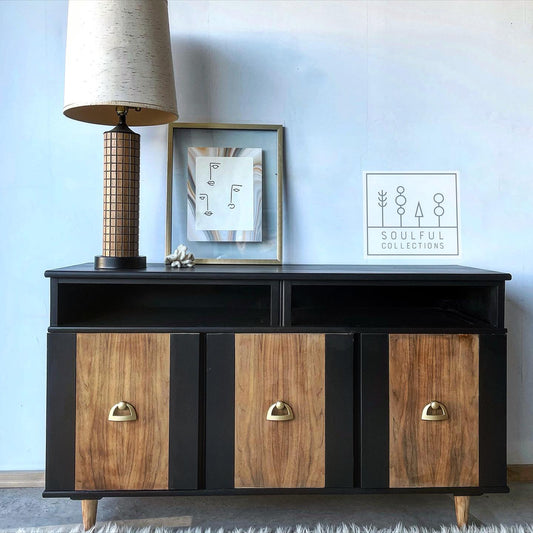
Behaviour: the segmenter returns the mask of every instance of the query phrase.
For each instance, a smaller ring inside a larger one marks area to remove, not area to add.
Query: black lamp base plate
[[[146,269],[146,257],[144,256],[125,257],[103,256],[96,256],[94,264],[96,269],[106,269],[110,270],[125,269]]]

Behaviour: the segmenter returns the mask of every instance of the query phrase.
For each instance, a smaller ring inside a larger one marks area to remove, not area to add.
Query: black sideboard
[[[506,332],[504,322],[505,281],[511,279],[509,274],[458,266],[334,266],[300,265],[268,266],[201,265],[179,271],[155,263],[142,270],[95,270],[92,263],[46,271],[51,283],[51,315],[48,339],[46,497],[68,497],[81,500],[86,529],[95,523],[97,499],[108,496],[284,493],[448,492],[454,495],[458,525],[467,523],[469,496],[508,491],[506,477]]]

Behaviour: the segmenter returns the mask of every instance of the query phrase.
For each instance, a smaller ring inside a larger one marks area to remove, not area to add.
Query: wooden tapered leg
[[[467,525],[468,519],[470,496],[455,496],[454,498],[457,523],[458,527],[462,527]]]
[[[85,531],[89,530],[95,525],[96,521],[97,510],[98,500],[81,500],[82,510],[82,514],[83,524]]]

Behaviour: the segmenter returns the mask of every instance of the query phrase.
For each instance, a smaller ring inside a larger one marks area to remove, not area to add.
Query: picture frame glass
[[[282,126],[248,125],[202,125],[173,123],[169,127],[169,152],[167,194],[167,233],[166,254],[170,253],[179,244],[185,244],[200,263],[281,263],[281,194],[282,170],[280,166],[282,147]]]

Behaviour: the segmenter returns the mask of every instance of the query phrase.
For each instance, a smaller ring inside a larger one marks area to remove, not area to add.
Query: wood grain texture
[[[433,487],[477,486],[479,482],[479,439],[478,435],[479,373],[479,339],[477,335],[389,335],[389,478],[391,487]],[[448,408],[449,420],[431,421],[420,420],[423,407],[433,400],[441,402]]]
[[[139,216],[139,179],[140,135],[133,132],[119,132],[112,130],[104,133],[104,194],[103,217],[103,256],[130,257],[138,256]]]
[[[0,489],[5,488],[25,488],[44,487],[45,483],[45,478],[44,471],[34,471],[27,470],[23,471],[0,471]]]
[[[455,496],[454,499],[455,508],[457,524],[460,528],[467,525],[469,512],[470,496]]]
[[[235,472],[234,476],[235,488],[258,487],[290,488],[295,487],[325,487],[325,336],[321,334],[236,334],[235,339]],[[293,408],[294,420],[279,422],[266,421],[267,409],[278,400],[288,403]]]
[[[82,515],[82,519],[85,532],[89,530],[94,526],[96,522],[97,512],[98,500],[81,500]]]
[[[169,394],[170,352],[170,336],[166,334],[98,334],[77,334],[76,385],[76,449],[75,490],[121,490],[168,489]],[[121,401],[129,402],[136,408],[138,420],[130,422],[108,422],[108,414],[112,406]]]

